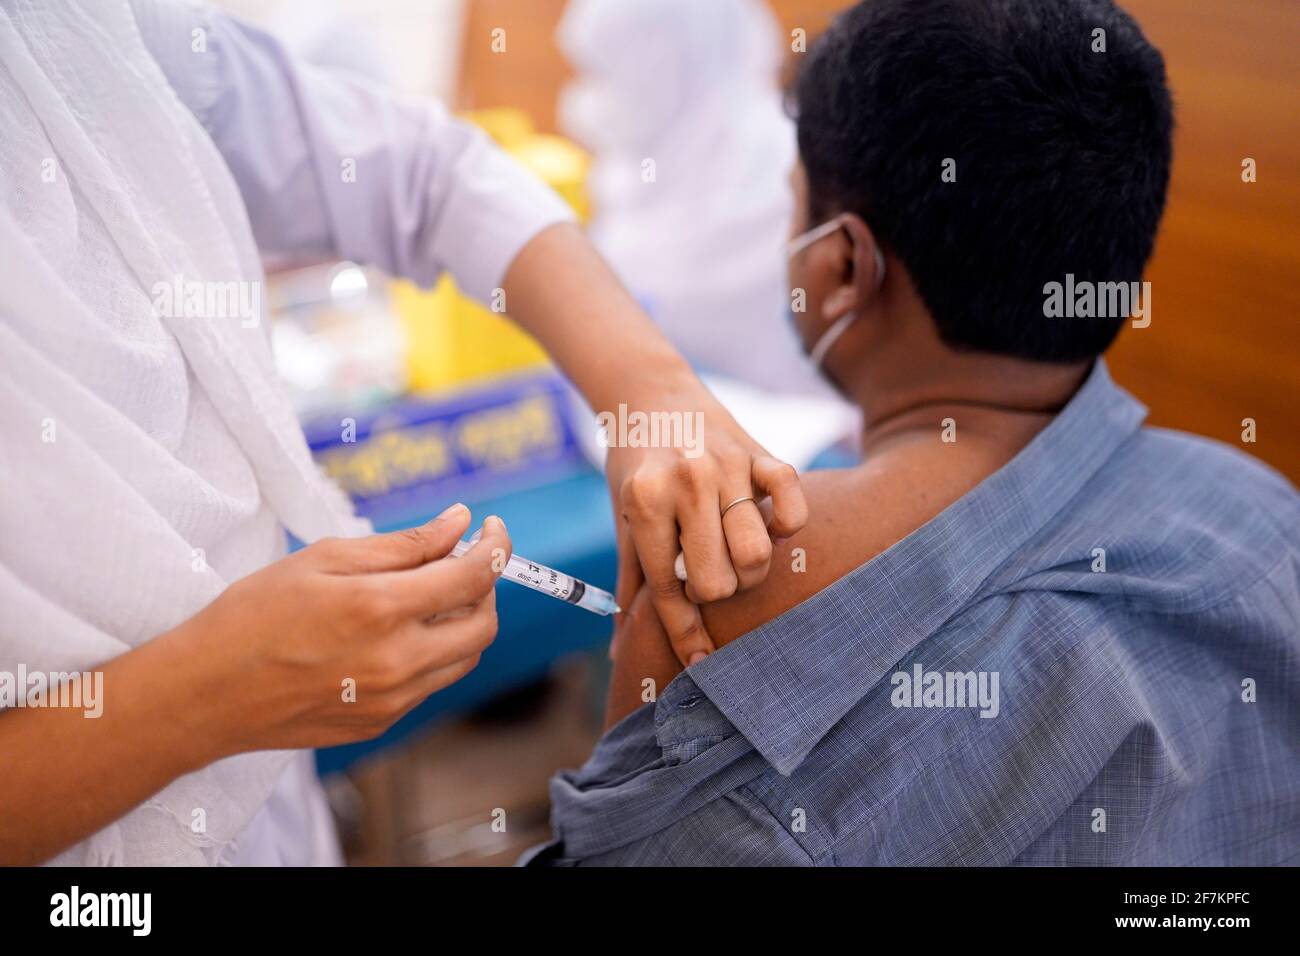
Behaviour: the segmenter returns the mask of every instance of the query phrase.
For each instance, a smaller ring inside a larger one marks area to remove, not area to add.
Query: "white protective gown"
[[[285,528],[304,540],[368,531],[315,466],[272,365],[264,314],[178,314],[158,297],[161,285],[195,281],[261,289],[259,251],[352,258],[428,284],[447,269],[469,293],[486,298],[520,248],[542,227],[570,216],[561,200],[436,104],[399,99],[384,89],[296,64],[272,38],[189,0],[0,0],[0,436],[0,489],[0,670],[90,670],[188,619],[233,582],[285,554]],[[308,752],[240,754],[178,779],[126,816],[57,857],[56,864],[331,864],[339,861],[337,844]],[[345,161],[357,172],[350,182],[338,174]]]

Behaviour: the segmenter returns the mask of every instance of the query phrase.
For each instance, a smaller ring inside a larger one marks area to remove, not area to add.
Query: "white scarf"
[[[205,499],[190,492],[238,473],[255,478],[255,498],[300,539],[365,533],[341,494],[318,473],[273,368],[263,317],[177,317],[181,303],[159,307],[161,286],[218,282],[261,292],[262,273],[241,197],[225,164],[201,126],[180,102],[143,44],[127,0],[0,0],[0,490],[0,671],[90,671],[191,617],[231,583],[195,557],[194,528],[203,527]],[[219,862],[265,800],[290,757],[283,752],[238,755],[177,780],[123,818],[58,857],[60,863],[182,864]],[[196,389],[204,392],[238,450],[199,475],[186,412]],[[109,685],[103,707],[114,706]]]

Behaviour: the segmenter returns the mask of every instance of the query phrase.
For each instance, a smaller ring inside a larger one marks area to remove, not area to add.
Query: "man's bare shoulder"
[[[809,521],[797,535],[775,544],[768,578],[759,586],[703,608],[705,625],[718,647],[794,607],[878,555],[942,512],[1013,457],[1020,443],[968,441],[943,442],[937,429],[934,435],[910,439],[854,468],[809,472],[801,478],[809,507]]]

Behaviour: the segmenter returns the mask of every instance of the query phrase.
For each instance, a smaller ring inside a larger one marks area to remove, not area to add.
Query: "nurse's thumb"
[[[415,568],[446,556],[469,527],[471,514],[465,505],[458,503],[425,524],[407,529],[355,539],[330,542],[335,551],[330,560],[336,572],[358,574],[396,571]]]

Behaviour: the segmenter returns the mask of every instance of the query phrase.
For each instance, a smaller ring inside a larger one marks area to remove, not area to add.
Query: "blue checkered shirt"
[[[1070,404],[1015,459],[919,530],[801,604],[709,656],[608,732],[584,767],[552,781],[554,840],[524,857],[531,864],[717,865],[1296,864],[1300,858],[1300,499],[1287,480],[1239,451],[1186,434],[1141,427],[1146,411],[1098,364]]]

